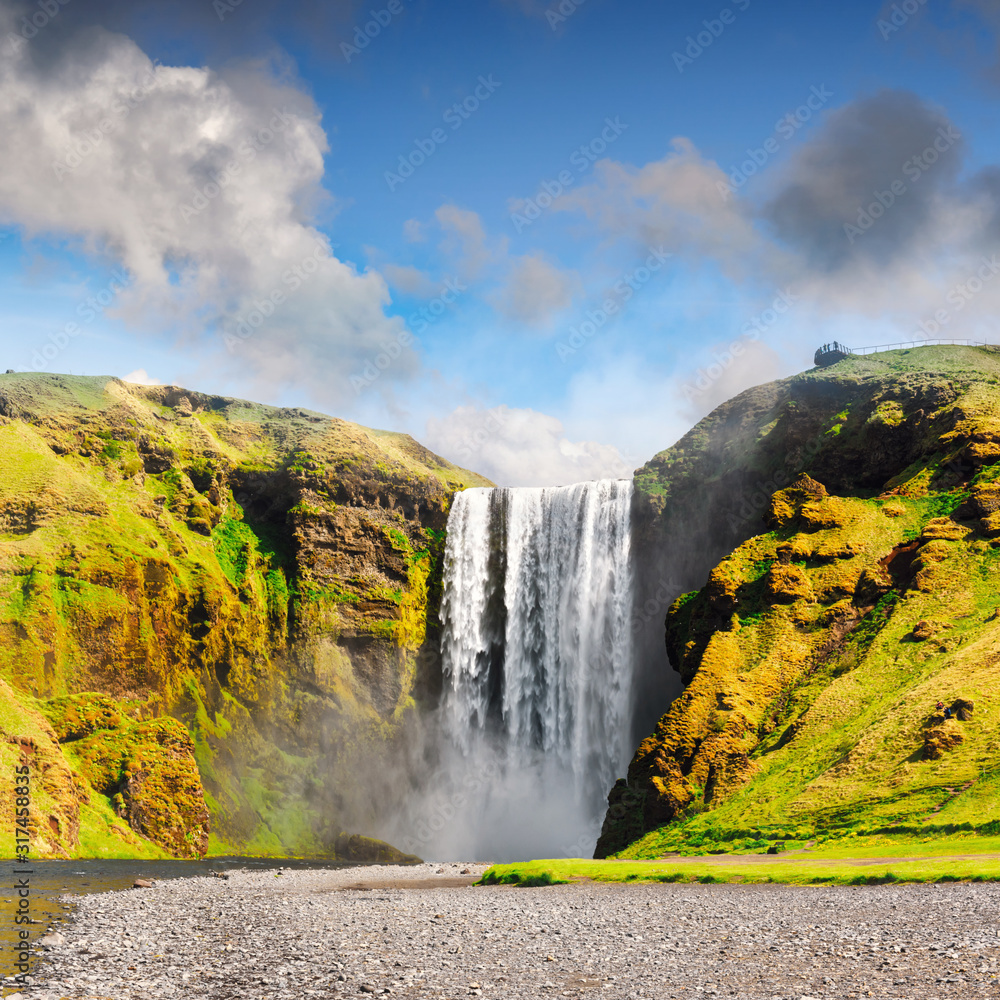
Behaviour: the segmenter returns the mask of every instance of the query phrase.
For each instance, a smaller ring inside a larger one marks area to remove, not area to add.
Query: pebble
[[[370,995],[448,1000],[470,996],[506,1000],[565,997],[635,1000],[731,997],[741,1000],[826,1000],[870,997],[921,1000],[998,996],[1000,883],[837,887],[582,883],[538,888],[426,886],[436,876],[481,875],[484,864],[285,870],[278,881],[271,872],[233,871],[227,881],[210,876],[160,881],[146,892],[112,892],[79,897],[72,919],[59,927],[63,945],[41,951],[33,983],[20,988],[25,1000],[148,1000],[293,1000]],[[425,883],[416,889],[401,887],[414,878]]]

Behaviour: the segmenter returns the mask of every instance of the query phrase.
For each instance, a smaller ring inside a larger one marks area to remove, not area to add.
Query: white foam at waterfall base
[[[633,662],[631,636],[632,569],[630,546],[631,482],[608,480],[559,488],[468,490],[456,495],[449,519],[441,613],[444,686],[439,714],[438,769],[407,838],[425,857],[507,859],[552,856],[590,856],[599,833],[609,789],[627,765]]]

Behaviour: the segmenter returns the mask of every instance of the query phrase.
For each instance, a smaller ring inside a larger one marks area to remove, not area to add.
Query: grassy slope
[[[942,345],[851,357],[827,369],[812,369],[792,377],[750,389],[717,408],[671,448],[659,453],[636,473],[636,485],[646,496],[662,498],[660,505],[695,485],[690,479],[709,486],[724,479],[728,471],[741,467],[771,471],[775,467],[771,441],[782,451],[801,440],[815,442],[818,451],[833,449],[848,450],[841,441],[826,439],[831,416],[847,411],[840,423],[847,439],[860,429],[857,421],[864,404],[892,385],[916,394],[925,386],[950,385],[962,391],[975,386],[983,388],[1000,386],[1000,351]],[[997,414],[988,392],[979,396],[986,413]],[[803,425],[797,434],[782,435],[792,421]],[[854,440],[849,447],[852,451],[861,442]],[[807,418],[815,410],[815,425]],[[797,404],[790,413],[788,402]]]
[[[849,360],[828,372],[812,372],[756,393],[779,399],[779,414],[751,406],[757,425],[740,424],[730,405],[728,426],[742,426],[731,461],[774,470],[765,444],[781,425],[788,440],[791,396],[818,388],[807,407],[813,427],[821,416],[817,397],[826,397],[824,423],[808,463],[816,480],[841,487],[841,498],[788,488],[770,500],[770,531],[749,538],[716,567],[703,590],[677,600],[667,619],[670,659],[689,685],[633,759],[627,782],[614,790],[602,847],[623,857],[655,857],[666,851],[756,849],[773,841],[880,831],[891,836],[965,829],[996,833],[1000,819],[1000,701],[1000,622],[995,580],[1000,564],[995,518],[1000,451],[1000,363],[993,353],[963,349],[929,348]],[[719,432],[727,423],[710,420],[639,479],[654,496],[684,495],[688,471],[671,480],[669,470],[702,463],[706,454],[719,454]],[[969,720],[945,720],[934,705],[974,701]],[[865,449],[870,457],[855,457],[860,484],[850,497],[843,461]],[[887,568],[879,564],[894,552],[901,556]]]
[[[906,882],[1000,881],[1000,859],[995,838],[984,844],[984,837],[973,840],[939,839],[934,844],[894,843],[890,849],[883,844],[835,850],[811,849],[782,857],[727,854],[723,856],[688,858],[665,858],[655,861],[571,859],[556,859],[491,866],[478,884],[506,884],[530,887],[571,882],[582,879],[605,882],[786,883],[800,885],[849,885]]]
[[[0,375],[0,671],[19,707],[0,719],[4,738],[27,735],[35,707],[72,692],[103,691],[127,706],[127,725],[170,713],[184,720],[190,731],[213,816],[213,850],[318,851],[339,831],[322,831],[325,806],[302,795],[335,745],[320,745],[323,727],[338,723],[356,735],[374,727],[385,736],[385,721],[412,704],[413,659],[426,633],[428,601],[439,537],[428,523],[441,528],[453,490],[488,482],[439,458],[405,435],[372,430],[309,411],[282,409],[179,389],[128,385],[116,379],[50,375]],[[39,844],[57,853],[117,854],[160,849],[134,835],[112,812],[110,797],[91,787],[78,824]],[[313,552],[345,536],[363,540],[363,558],[350,565],[323,563]],[[381,669],[391,680],[379,702],[365,674]],[[44,795],[38,801],[38,830],[54,815]],[[68,754],[62,761],[82,781],[78,755]],[[69,797],[67,770],[61,794]]]

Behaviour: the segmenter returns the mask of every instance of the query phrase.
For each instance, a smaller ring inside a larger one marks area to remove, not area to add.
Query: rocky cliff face
[[[710,841],[761,843],[771,839],[862,826],[884,830],[1000,822],[994,776],[1000,760],[994,741],[1000,634],[995,586],[1000,530],[1000,357],[989,349],[925,348],[858,358],[748,391],[716,410],[675,446],[636,473],[638,501],[647,594],[657,574],[668,574],[666,647],[684,689],[639,748],[627,775],[612,791],[597,856],[623,851],[639,855]]]
[[[487,482],[438,458],[404,435],[375,431],[308,411],[281,409],[169,387],[141,387],[110,379],[46,375],[0,375],[0,578],[0,767],[27,760],[34,770],[33,856],[78,854],[194,856],[212,850],[333,854],[345,830],[371,832],[387,803],[381,780],[418,701],[439,682],[434,629],[442,540],[453,491]]]

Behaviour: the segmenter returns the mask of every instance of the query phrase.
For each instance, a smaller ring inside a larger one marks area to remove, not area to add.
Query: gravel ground
[[[278,1000],[380,994],[426,998],[490,997],[687,998],[706,995],[743,998],[876,997],[914,998],[999,997],[1000,884],[965,884],[816,888],[769,886],[586,883],[542,888],[474,887],[460,884],[481,874],[484,865],[446,865],[284,872],[282,876],[236,871],[227,879],[204,877],[159,882],[152,888],[82,897],[75,918],[49,946],[25,1000],[64,998],[246,998]]]

